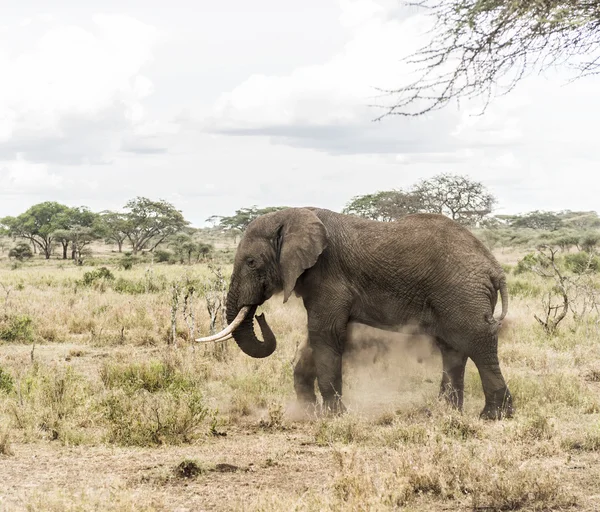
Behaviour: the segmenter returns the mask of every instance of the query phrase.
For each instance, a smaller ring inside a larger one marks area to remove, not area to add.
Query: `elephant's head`
[[[228,327],[213,337],[197,340],[222,339],[231,333],[242,351],[253,357],[260,358],[270,356],[276,348],[276,339],[262,314],[257,317],[264,341],[259,340],[254,333],[253,320],[256,309],[274,294],[283,291],[283,301],[286,302],[294,289],[298,278],[307,269],[313,266],[327,245],[327,238],[325,226],[311,210],[304,208],[289,208],[284,210],[267,214],[257,218],[249,224],[241,240],[237,250],[227,300],[227,315]]]

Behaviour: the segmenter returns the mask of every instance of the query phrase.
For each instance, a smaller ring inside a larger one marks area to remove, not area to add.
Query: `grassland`
[[[241,353],[234,342],[200,347],[190,342],[195,334],[208,332],[209,318],[202,295],[213,276],[206,265],[143,264],[123,271],[109,257],[104,263],[114,278],[91,273],[101,268],[38,260],[17,266],[5,259],[0,261],[0,511],[271,510],[599,510],[600,501],[600,325],[593,315],[577,322],[569,317],[554,336],[547,335],[532,317],[541,307],[541,296],[549,284],[533,274],[509,275],[511,298],[509,316],[501,332],[500,359],[517,407],[515,419],[494,423],[477,419],[484,402],[479,378],[471,362],[467,368],[464,414],[458,414],[436,400],[442,364],[429,340],[402,332],[385,335],[390,352],[359,348],[361,339],[378,334],[357,327],[353,333],[353,350],[345,360],[345,400],[351,412],[339,418],[320,418],[296,406],[291,374],[297,346],[305,340],[305,313],[297,299],[285,305],[276,297],[262,307],[279,339],[277,353],[265,360],[253,360]],[[499,260],[513,266],[521,254],[498,251]],[[173,336],[173,305],[177,305],[174,341]],[[183,297],[193,287],[191,306]]]

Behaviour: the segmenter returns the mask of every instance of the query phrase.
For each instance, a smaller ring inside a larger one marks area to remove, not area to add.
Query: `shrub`
[[[0,392],[10,393],[13,389],[14,383],[11,375],[6,372],[0,367]]]
[[[81,284],[85,286],[91,286],[95,285],[98,281],[111,281],[115,279],[115,278],[111,271],[106,267],[101,267],[91,271],[85,272],[81,281]]]
[[[33,253],[31,249],[30,245],[24,242],[21,242],[11,249],[8,254],[9,258],[14,258],[18,260],[18,261],[22,261],[33,257]]]
[[[121,391],[116,391],[104,400],[102,404],[105,419],[108,423],[108,441],[125,446],[151,446],[167,444],[177,444],[188,443],[200,437],[204,430],[208,431],[208,426],[202,423],[210,411],[204,405],[202,397],[197,391],[172,393],[149,393],[144,390],[131,395]]]
[[[66,444],[80,444],[84,438],[84,429],[92,424],[89,414],[89,400],[93,395],[88,382],[81,376],[68,367],[63,371],[52,370],[35,364],[30,371],[18,384],[18,400],[16,397],[11,401],[9,410],[13,417],[15,425],[26,432],[30,436],[37,437],[41,436],[54,440],[59,440]]]
[[[528,272],[532,272],[533,268],[541,264],[539,257],[534,253],[529,253],[519,260],[514,270],[514,274],[517,275],[522,274]]]
[[[154,257],[156,262],[161,263],[165,262],[169,262],[171,261],[173,257],[173,253],[167,250],[158,249],[154,251]]]
[[[141,260],[136,256],[134,256],[129,253],[125,253],[122,257],[119,262],[119,266],[124,270],[128,270],[132,269],[134,265],[138,264]]]
[[[577,274],[581,274],[590,271],[596,273],[600,271],[600,257],[595,255],[591,255],[584,251],[583,251],[572,254],[565,255],[564,259],[565,265],[568,269]]]
[[[33,337],[33,320],[27,315],[9,316],[4,322],[0,321],[0,339],[8,342],[27,341],[31,341]]]

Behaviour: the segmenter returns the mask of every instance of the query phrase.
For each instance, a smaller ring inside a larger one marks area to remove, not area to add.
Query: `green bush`
[[[10,393],[13,389],[14,385],[14,382],[11,375],[6,372],[0,368],[0,392]]]
[[[173,253],[167,250],[158,249],[154,251],[154,255],[155,261],[159,263],[170,262],[173,258]]]
[[[529,253],[519,260],[514,270],[514,274],[518,275],[532,271],[534,267],[540,264],[540,260],[538,256],[534,253]]]
[[[31,249],[30,245],[24,242],[20,242],[14,247],[10,250],[8,254],[9,258],[14,258],[18,260],[18,261],[22,261],[33,257],[33,253]]]
[[[124,270],[128,270],[132,269],[134,265],[138,264],[140,262],[140,258],[136,256],[131,255],[130,253],[125,253],[122,257],[119,262],[119,266]]]
[[[565,265],[568,269],[577,274],[583,273],[587,271],[595,272],[595,273],[600,271],[600,257],[588,254],[587,252],[582,251],[572,254],[565,255],[564,259]]]
[[[111,281],[115,279],[115,278],[111,271],[106,267],[100,267],[100,268],[90,271],[84,273],[83,278],[80,283],[86,286],[92,286],[100,281]]]
[[[11,316],[0,322],[0,339],[8,342],[27,341],[31,341],[33,337],[33,320],[27,315],[19,315],[15,316]]]
[[[145,391],[139,391],[132,395],[118,390],[103,400],[102,405],[105,420],[108,424],[108,441],[114,443],[125,446],[152,446],[168,444],[174,445],[191,442],[208,432],[208,425],[204,425],[204,421],[210,410],[204,405],[202,396],[196,391],[171,393],[149,393]]]
[[[70,367],[58,371],[54,368],[46,367],[35,363],[26,375],[14,386],[18,388],[18,400],[15,396],[9,404],[8,410],[11,414],[16,427],[23,430],[27,436],[47,438],[51,440],[58,440],[66,444],[82,444],[90,427],[93,427],[93,420],[89,414],[89,403],[93,396],[93,391],[88,382]]]

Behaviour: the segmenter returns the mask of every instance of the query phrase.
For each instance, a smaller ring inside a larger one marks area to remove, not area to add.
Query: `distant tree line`
[[[141,252],[151,252],[158,261],[176,261],[187,264],[206,259],[214,250],[213,244],[207,242],[229,237],[235,242],[257,216],[287,208],[283,206],[258,207],[254,206],[239,209],[229,216],[214,215],[207,220],[213,227],[196,229],[191,227],[180,211],[167,201],[137,197],[126,203],[122,211],[91,212],[86,206],[71,207],[55,202],[45,202],[33,206],[19,216],[0,218],[0,235],[11,236],[16,243],[9,251],[9,257],[22,260],[37,252],[48,260],[58,247],[63,259],[71,259],[80,263],[93,242],[102,241],[115,245],[120,254],[126,246],[134,257]],[[490,247],[527,245],[536,240],[540,243],[550,243],[565,251],[574,246],[580,251],[591,252],[600,244],[600,219],[595,212],[558,212],[534,211],[519,215],[491,215],[497,200],[482,184],[465,176],[445,173],[420,181],[410,188],[379,191],[354,197],[343,208],[343,213],[379,221],[392,222],[412,213],[432,213],[443,214],[472,229]],[[6,238],[0,237],[0,249],[3,253],[7,247]]]
[[[153,200],[143,197],[138,197],[127,202],[122,212],[104,211],[96,213],[84,206],[78,207],[71,207],[55,202],[44,202],[33,206],[18,216],[0,218],[0,233],[16,239],[27,240],[31,247],[22,241],[9,251],[9,256],[21,260],[29,258],[31,251],[39,253],[49,260],[55,247],[60,247],[63,259],[71,259],[81,262],[85,251],[92,242],[103,240],[107,243],[114,243],[120,253],[127,244],[134,256],[145,250],[152,252],[161,244],[168,244],[180,260],[191,261],[193,255],[205,255],[213,248],[209,245],[193,238],[194,229],[188,227],[189,223],[173,205],[163,200]]]

